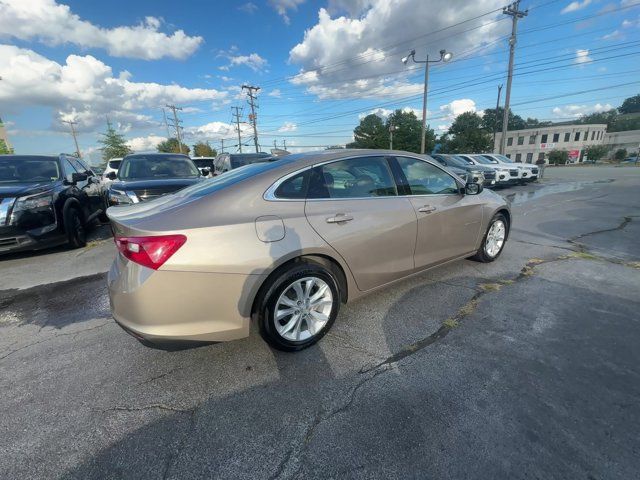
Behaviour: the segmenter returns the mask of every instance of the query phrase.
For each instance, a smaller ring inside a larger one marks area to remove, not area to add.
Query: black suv
[[[106,207],[100,180],[82,160],[72,156],[62,154],[57,156],[0,155],[0,253],[22,250],[37,249],[68,242],[74,249],[86,245],[86,228],[96,218],[105,214]]]
[[[214,162],[214,168],[213,175],[219,175],[236,168],[255,163],[259,163],[273,161],[277,160],[278,158],[266,152],[262,152],[260,153],[234,154],[224,153],[217,156]]]
[[[111,172],[106,176],[112,181],[106,193],[107,203],[111,206],[133,204],[152,199],[166,194],[173,193],[181,189],[199,182],[204,179],[201,172],[190,158],[184,154],[161,153],[151,153],[149,154],[132,154],[124,157],[117,172]]]
[[[475,183],[479,183],[482,178],[483,187],[494,187],[496,183],[496,171],[490,167],[479,165],[470,165],[464,160],[455,155],[447,154],[432,154],[431,157],[443,166],[465,170],[468,175],[468,181]]]

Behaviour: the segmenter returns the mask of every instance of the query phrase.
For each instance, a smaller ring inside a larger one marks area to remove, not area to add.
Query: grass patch
[[[545,260],[544,259],[536,258],[531,258],[533,259],[529,259],[527,263],[529,265],[537,265],[545,262]]]
[[[527,265],[521,269],[521,274],[525,276],[531,276],[535,274],[534,270],[531,266]]]
[[[481,283],[483,284],[479,284],[479,288],[484,291],[498,291],[502,288],[503,284],[501,283]]]
[[[477,307],[477,300],[473,300],[462,306],[458,312],[458,317],[464,317],[469,315],[472,314]]]
[[[640,269],[640,262],[628,262],[626,265],[636,269]]]
[[[451,317],[443,322],[443,326],[444,326],[450,329],[454,329],[458,327],[459,327],[459,322]]]
[[[589,260],[596,260],[600,259],[597,256],[587,252],[574,252],[570,254],[569,253],[568,258],[573,258]]]

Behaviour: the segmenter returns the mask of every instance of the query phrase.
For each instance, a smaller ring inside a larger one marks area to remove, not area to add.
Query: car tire
[[[258,320],[261,334],[267,343],[278,350],[293,352],[307,348],[319,341],[332,326],[338,313],[341,301],[335,275],[323,266],[318,264],[305,262],[296,264],[280,273],[270,280],[258,304]]]
[[[485,233],[479,249],[470,259],[481,262],[486,263],[492,262],[498,258],[502,252],[506,243],[509,230],[509,225],[504,214],[498,212],[490,221]]]
[[[78,208],[74,207],[68,207],[64,213],[64,221],[65,229],[68,241],[72,248],[81,248],[86,246],[86,225]]]

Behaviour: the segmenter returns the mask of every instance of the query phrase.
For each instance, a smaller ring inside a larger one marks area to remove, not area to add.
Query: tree
[[[628,153],[626,149],[622,148],[622,149],[617,149],[614,155],[615,160],[620,161],[624,160],[627,157]]]
[[[109,121],[107,124],[107,132],[103,134],[103,138],[99,139],[98,142],[103,145],[100,149],[102,153],[103,164],[112,158],[123,157],[132,152],[130,148],[127,144],[124,136],[116,131]]]
[[[348,143],[347,148],[361,148],[382,149],[388,147],[388,133],[382,120],[380,117],[374,114],[370,114],[360,120],[360,124],[354,129],[354,142]]]
[[[618,113],[616,109],[612,109],[605,112],[598,112],[581,116],[577,123],[586,124],[607,124],[607,128],[610,132],[614,128],[617,122],[618,118]]]
[[[482,121],[482,128],[493,134],[494,130],[501,133],[502,129],[504,111],[503,107],[498,107],[496,115],[496,109],[487,109],[483,112]],[[508,126],[508,130],[521,130],[528,127],[526,122],[519,115],[515,115],[510,109],[509,113]],[[538,121],[535,119],[529,119],[526,121],[533,120]]]
[[[1,139],[0,140],[0,154],[13,154],[14,152],[13,148],[9,148],[5,140]]]
[[[418,119],[413,111],[405,111],[397,109],[388,117],[385,125],[386,135],[386,144],[385,148],[388,148],[389,140],[389,127],[393,125],[395,129],[393,133],[393,145],[394,149],[419,153],[421,148],[421,140],[422,124],[421,119]],[[431,152],[435,145],[435,132],[427,125],[425,133],[425,152]]]
[[[565,150],[553,150],[548,154],[549,164],[554,165],[563,165],[567,163],[568,159],[568,152]]]
[[[182,143],[182,153],[180,150],[178,141],[174,136],[158,144],[157,151],[163,153],[178,153],[189,154],[190,148],[186,145]]]
[[[585,148],[584,154],[588,159],[592,161],[596,161],[601,159],[606,156],[608,152],[608,148],[604,145],[595,145]]]
[[[492,151],[493,147],[492,135],[483,128],[483,118],[478,114],[474,112],[465,112],[457,117],[450,127],[446,135],[441,138],[442,147],[442,151],[448,153],[484,153]]]
[[[214,157],[217,155],[217,151],[211,147],[208,141],[206,142],[199,142],[194,144],[193,148],[194,156],[197,157]]]
[[[621,106],[617,108],[621,114],[640,113],[640,94],[625,99]]]

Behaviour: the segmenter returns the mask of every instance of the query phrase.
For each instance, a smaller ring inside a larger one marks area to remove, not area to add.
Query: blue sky
[[[503,0],[330,0],[326,1],[278,0],[239,2],[92,1],[0,0],[0,112],[17,153],[50,153],[73,150],[73,141],[63,120],[76,120],[83,155],[98,160],[97,141],[108,117],[123,132],[135,150],[149,150],[167,135],[161,107],[168,103],[180,105],[186,143],[207,140],[218,147],[222,138],[233,151],[238,138],[231,124],[231,106],[242,106],[246,122],[249,109],[240,87],[244,82],[260,86],[258,124],[263,150],[285,141],[293,151],[349,142],[360,117],[373,111],[383,116],[396,107],[413,109],[420,115],[423,71],[416,65],[403,66],[399,59],[414,47],[418,59],[444,48],[454,52],[454,62],[432,67],[429,100],[429,124],[441,133],[458,114],[470,110],[478,111],[495,106],[497,85],[505,82],[510,20],[500,12]],[[521,9],[529,9],[529,15],[520,22],[512,102],[514,113],[550,120],[567,120],[583,114],[618,106],[624,98],[640,92],[640,0],[521,1]],[[250,143],[250,131],[245,124],[241,130],[243,143]]]

